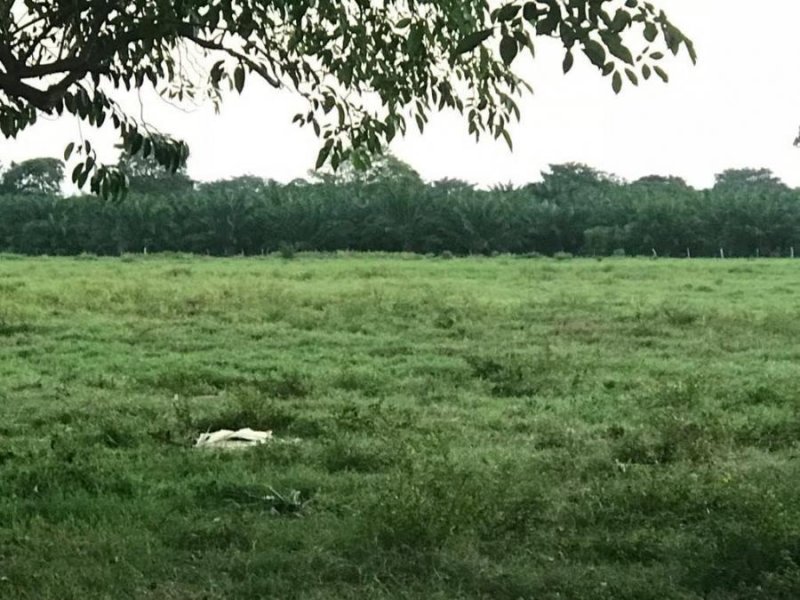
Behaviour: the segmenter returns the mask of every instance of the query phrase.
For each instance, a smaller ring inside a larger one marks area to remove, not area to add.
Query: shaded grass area
[[[355,255],[303,255],[292,260],[159,257],[92,260],[0,257],[0,596],[4,598],[225,598],[771,599],[800,597],[800,428],[797,269],[793,261],[436,259]],[[247,427],[274,429],[278,442],[243,453],[206,453],[190,448],[195,436],[210,429]]]

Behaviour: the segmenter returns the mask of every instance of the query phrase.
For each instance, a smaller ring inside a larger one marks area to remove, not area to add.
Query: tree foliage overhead
[[[533,52],[536,37],[556,38],[565,49],[564,70],[569,71],[577,55],[582,55],[604,74],[618,93],[625,79],[634,84],[654,74],[666,81],[668,76],[659,64],[665,53],[685,48],[694,61],[693,45],[654,4],[640,0],[517,0],[492,6],[485,0],[225,0],[0,0],[0,132],[8,138],[35,123],[40,114],[69,113],[95,126],[113,126],[131,155],[153,156],[164,167],[176,171],[189,155],[186,146],[125,112],[114,100],[114,90],[140,88],[147,82],[172,99],[207,97],[219,103],[225,90],[241,91],[253,75],[276,87],[288,87],[308,100],[308,110],[294,117],[298,123],[312,127],[322,140],[317,166],[328,162],[335,168],[347,158],[359,166],[414,123],[422,131],[431,111],[451,108],[464,115],[472,135],[487,133],[511,143],[507,125],[520,116],[515,99],[528,87],[510,68],[521,50]],[[99,164],[90,141],[67,147],[67,159],[77,150],[82,160],[72,171],[73,182],[108,196],[125,188],[122,172]]]

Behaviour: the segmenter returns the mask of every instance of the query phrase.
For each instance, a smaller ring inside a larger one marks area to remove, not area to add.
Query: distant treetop
[[[60,159],[45,157],[31,159],[18,163],[11,163],[10,167],[3,174],[0,184],[0,190],[6,193],[34,193],[52,195],[59,195],[64,177],[64,164]]]

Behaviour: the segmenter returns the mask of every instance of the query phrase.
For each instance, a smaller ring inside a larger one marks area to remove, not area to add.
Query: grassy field
[[[32,259],[0,256],[0,596],[4,599],[454,598],[521,599],[797,599],[800,593],[800,264],[791,261],[442,259],[302,255],[292,260],[155,257]],[[276,442],[244,452],[209,452],[192,448],[193,438],[209,429],[247,427],[275,430]]]

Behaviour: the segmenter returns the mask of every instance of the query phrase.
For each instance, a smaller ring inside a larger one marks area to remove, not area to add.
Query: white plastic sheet
[[[272,431],[258,431],[248,428],[236,430],[221,430],[201,434],[196,441],[195,447],[200,448],[212,448],[233,449],[244,448],[263,444],[272,439]]]

